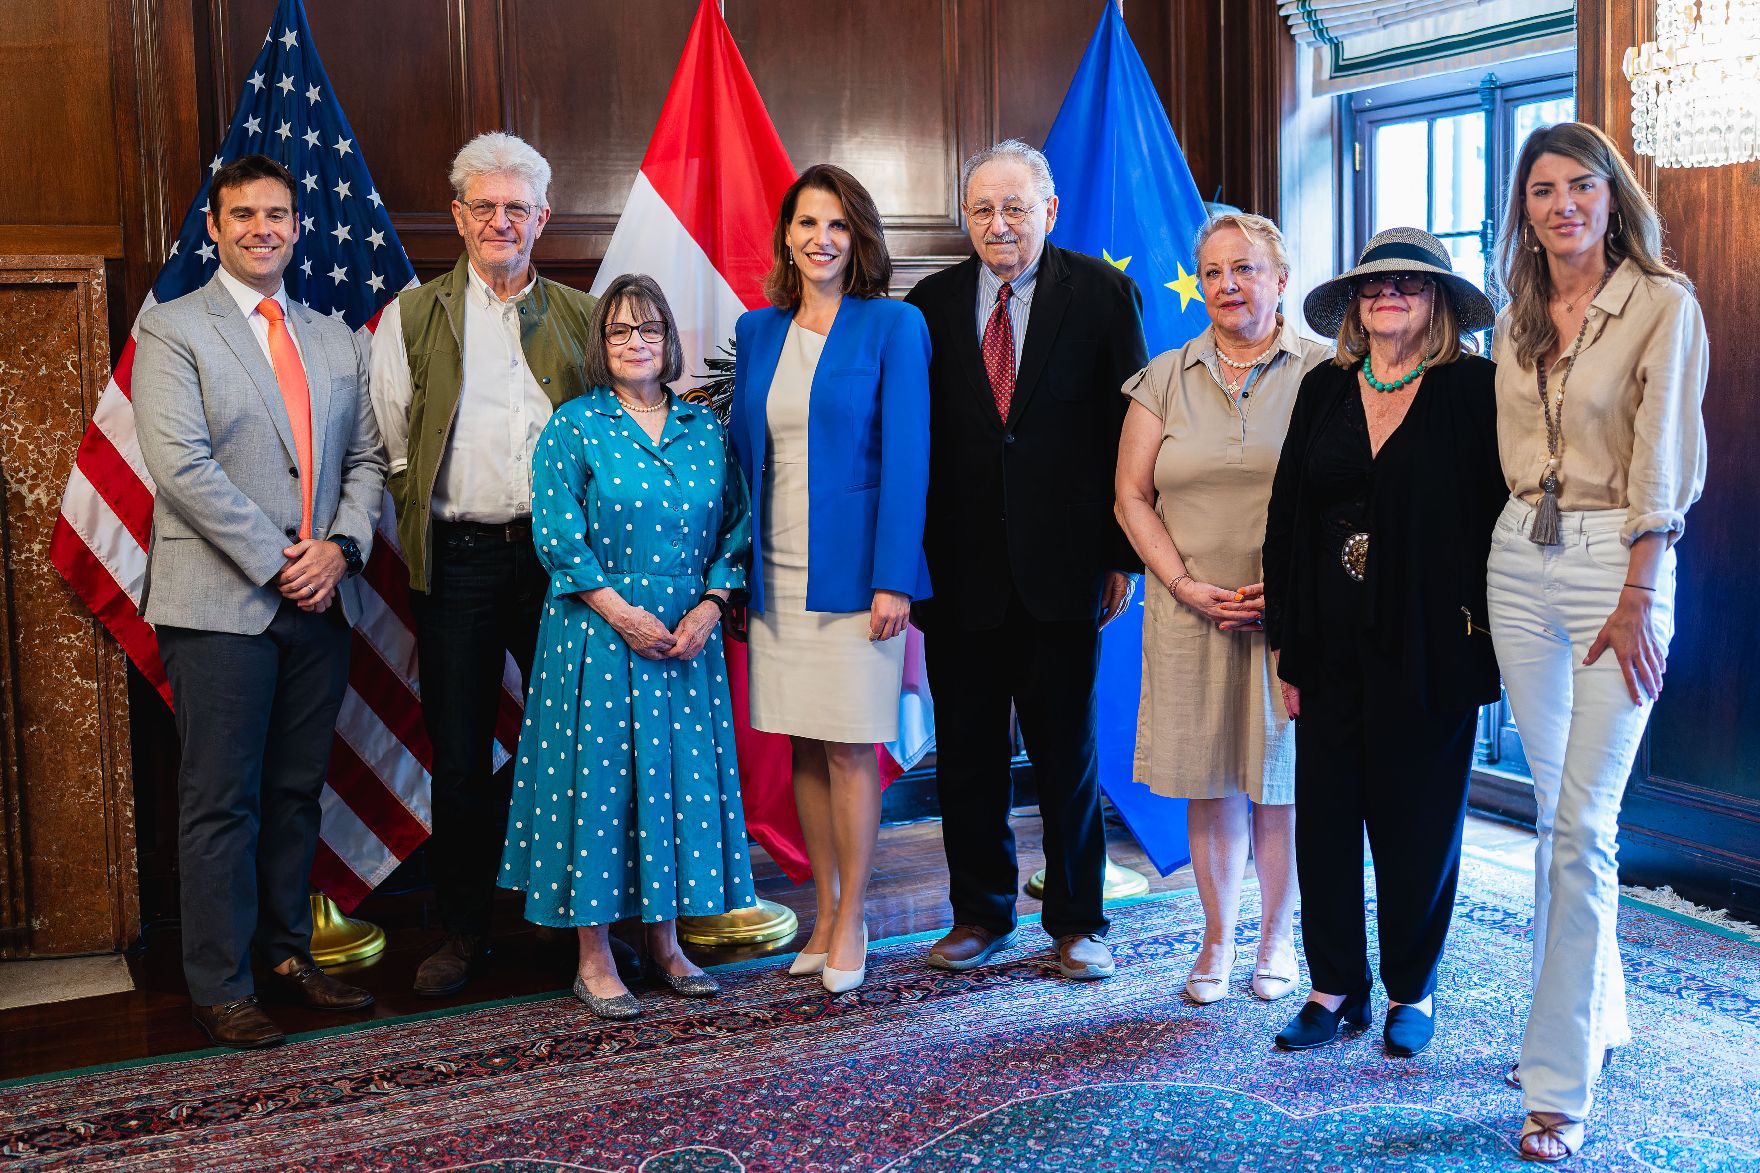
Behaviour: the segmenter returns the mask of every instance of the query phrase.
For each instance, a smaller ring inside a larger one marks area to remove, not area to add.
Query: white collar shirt
[[[273,361],[269,348],[268,333],[269,321],[260,311],[259,306],[266,296],[237,279],[222,267],[217,270],[221,285],[235,300],[272,371]],[[284,321],[288,322],[288,333],[303,361],[303,351],[291,319],[285,284],[278,286],[272,297],[281,307]]]
[[[444,520],[498,524],[530,516],[531,462],[539,436],[554,410],[526,361],[521,342],[521,321],[537,278],[504,302],[471,266],[467,265],[469,285],[464,299],[461,394],[448,445],[439,469],[431,503],[432,516]]]

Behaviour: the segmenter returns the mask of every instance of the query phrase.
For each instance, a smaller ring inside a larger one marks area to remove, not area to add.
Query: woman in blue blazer
[[[859,986],[865,970],[864,902],[878,830],[881,788],[874,745],[894,740],[910,603],[929,594],[922,540],[928,477],[928,331],[916,308],[885,297],[892,269],[875,203],[857,180],[836,166],[817,165],[804,172],[784,195],[773,237],[773,265],[765,286],[773,307],[746,312],[737,322],[735,387],[730,430],[734,451],[751,487],[754,548],[750,573],[750,719],[754,729],[791,736],[795,795],[818,894],[817,923],[790,973],[817,974],[833,993]]]

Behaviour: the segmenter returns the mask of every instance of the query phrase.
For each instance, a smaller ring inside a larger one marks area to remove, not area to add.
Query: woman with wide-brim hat
[[[1498,671],[1486,627],[1485,564],[1493,525],[1508,494],[1499,465],[1492,363],[1474,353],[1473,333],[1491,325],[1494,311],[1485,294],[1454,272],[1444,245],[1428,232],[1397,227],[1372,237],[1354,268],[1311,292],[1303,307],[1310,327],[1337,340],[1336,357],[1304,378],[1275,476],[1264,549],[1266,623],[1288,711],[1296,721],[1296,848],[1304,947],[1312,985],[1305,1005],[1277,1037],[1279,1047],[1301,1050],[1333,1041],[1342,1026],[1368,1026],[1371,988],[1363,904],[1364,830],[1374,856],[1381,977],[1390,1002],[1383,1033],[1388,1054],[1406,1058],[1426,1048],[1434,1034],[1436,974],[1451,917],[1478,708],[1498,697]]]

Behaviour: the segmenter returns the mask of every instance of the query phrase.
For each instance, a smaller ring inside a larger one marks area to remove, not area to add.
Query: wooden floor
[[[0,1080],[206,1047],[207,1040],[192,1022],[181,973],[178,934],[174,928],[151,933],[129,961],[137,987],[131,992],[0,1011]],[[341,1016],[270,1003],[269,1012],[284,1029],[295,1032],[567,988],[575,962],[573,934],[536,929],[520,920],[518,895],[502,892],[490,966],[467,989],[447,999],[420,998],[410,991],[415,969],[441,937],[430,921],[430,903],[426,891],[374,896],[359,912],[384,928],[390,941],[384,954],[349,971],[347,979],[371,990],[378,999],[369,1014]],[[940,822],[930,820],[883,828],[867,919],[874,939],[944,928],[949,921]],[[763,853],[754,851],[758,894],[793,908],[801,918],[799,941],[811,930],[815,903],[811,884],[795,888]],[[1188,888],[1193,884],[1189,868],[1164,879],[1156,875],[1126,831],[1109,826],[1110,858],[1148,876],[1154,892]],[[1487,849],[1519,852],[1531,833],[1476,817],[1468,822],[1467,841]],[[1039,819],[1031,812],[1016,814],[1014,821],[1023,880],[1043,863]],[[781,941],[765,949],[691,950],[704,965],[793,950],[793,942]],[[1022,895],[1021,912],[1037,912],[1039,903]]]

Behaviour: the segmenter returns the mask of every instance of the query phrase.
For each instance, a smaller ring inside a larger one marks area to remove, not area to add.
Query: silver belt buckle
[[[1345,571],[1354,581],[1361,582],[1365,581],[1366,565],[1371,534],[1364,532],[1350,534],[1340,549],[1340,561]]]

